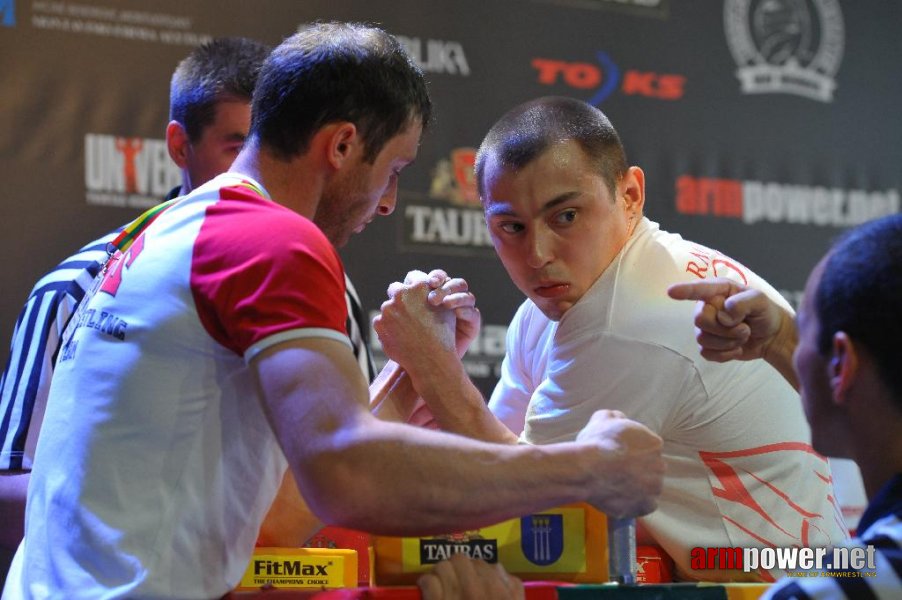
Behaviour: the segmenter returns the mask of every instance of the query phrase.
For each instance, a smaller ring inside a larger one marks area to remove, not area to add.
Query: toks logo
[[[848,190],[818,186],[814,187],[764,182],[709,178],[695,178],[684,174],[676,180],[675,191],[676,211],[681,214],[739,219],[749,225],[762,222],[839,227],[852,226],[878,217],[900,212],[900,192],[894,188],[882,191]]]
[[[538,72],[537,81],[544,85],[555,85],[562,83],[573,89],[591,91],[592,95],[586,102],[595,106],[599,105],[619,88],[622,94],[630,96],[635,95],[662,100],[678,100],[683,97],[686,80],[684,76],[676,74],[662,74],[654,72],[629,69],[624,72],[621,80],[621,71],[617,64],[604,52],[599,51],[595,54],[599,65],[587,62],[574,62],[545,58],[533,58],[532,65]]]
[[[164,140],[143,138],[125,137],[97,134],[85,134],[85,172],[86,200],[88,204],[127,207],[148,207],[156,205],[172,188],[180,184],[181,178],[180,170],[171,160]]]
[[[724,7],[724,26],[730,51],[738,67],[737,73],[743,93],[785,93],[798,95],[822,102],[831,102],[836,84],[834,78],[842,58],[844,46],[844,23],[838,0],[726,0]]]

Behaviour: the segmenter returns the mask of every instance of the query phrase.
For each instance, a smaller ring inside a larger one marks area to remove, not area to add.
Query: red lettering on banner
[[[656,91],[656,75],[650,72],[644,73],[636,71],[628,71],[625,75],[622,88],[624,93],[631,95],[637,94],[645,96],[654,96]]]
[[[532,60],[532,65],[539,71],[538,82],[547,85],[552,85],[558,82],[559,77],[563,77],[564,82],[571,87],[579,89],[586,89],[597,87],[602,79],[601,69],[591,64],[582,62],[571,63],[562,61],[541,58],[537,58]]]
[[[662,75],[652,72],[643,72],[630,70],[625,73],[622,90],[626,95],[638,95],[669,100],[676,100],[682,98],[685,77],[678,75]]]
[[[675,201],[677,211],[682,214],[705,215],[742,218],[742,189],[741,182],[734,180],[706,178],[693,178],[689,176],[680,176],[676,182],[676,196]]]
[[[547,85],[553,85],[558,80],[558,74],[568,65],[563,61],[554,60],[550,59],[536,58],[532,60],[532,66],[539,71],[538,82]]]
[[[658,77],[658,90],[657,97],[664,100],[677,100],[683,97],[686,79],[683,75],[665,74]]]
[[[601,70],[593,65],[586,63],[572,63],[565,68],[564,73],[564,81],[572,87],[579,89],[587,89],[596,87],[600,84],[602,77]]]
[[[144,246],[144,234],[135,239],[135,240],[126,252],[124,256],[117,253],[111,260],[103,279],[100,290],[113,296],[115,296],[121,283],[123,271],[126,267],[130,267],[134,261],[142,251]]]
[[[583,90],[599,88],[606,74],[604,70],[594,63],[584,62],[574,62],[544,58],[533,58],[531,64],[538,72],[537,81],[544,85],[554,85],[562,82],[572,88]],[[620,89],[624,95],[635,95],[663,100],[678,100],[683,98],[687,77],[677,74],[663,74],[655,72],[631,69],[625,71]],[[617,85],[615,80],[611,85]],[[608,89],[606,94],[612,90]]]

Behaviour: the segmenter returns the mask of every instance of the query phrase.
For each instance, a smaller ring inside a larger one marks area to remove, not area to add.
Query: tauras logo
[[[844,44],[844,26],[838,0],[726,0],[724,7],[724,25],[729,48],[738,66],[737,74],[743,93],[786,93],[798,95],[822,102],[831,102],[836,85],[834,78],[842,59]]]
[[[434,167],[428,197],[433,202],[419,203],[413,194],[405,194],[408,198],[404,214],[404,239],[407,244],[418,247],[429,246],[432,251],[447,251],[453,248],[454,253],[473,254],[476,250],[491,248],[492,244],[478,195],[474,169],[476,149],[471,147],[459,147],[451,150],[448,157],[438,160]]]
[[[405,217],[411,226],[409,237],[410,241],[418,243],[437,244],[453,246],[474,246],[491,247],[492,245],[482,210],[435,206],[416,205],[410,204],[405,209]]]
[[[299,560],[266,560],[258,559],[254,561],[254,575],[259,576],[263,575],[270,576],[317,576],[328,577],[328,565],[322,565],[306,564]]]
[[[446,559],[455,554],[464,554],[472,558],[483,560],[490,563],[495,563],[498,559],[498,553],[497,540],[493,539],[454,540],[444,539],[420,539],[420,564],[434,564]]]
[[[418,37],[411,37],[396,35],[396,37],[414,61],[424,72],[466,76],[470,75],[470,69],[462,46],[459,42],[430,39],[423,40]]]
[[[180,183],[181,175],[177,166],[170,160],[165,140],[89,133],[85,135],[85,175],[86,199],[89,204],[124,206],[154,206],[174,187]]]

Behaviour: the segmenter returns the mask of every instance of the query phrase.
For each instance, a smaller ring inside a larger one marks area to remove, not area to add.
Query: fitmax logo
[[[15,12],[15,0],[0,0],[0,24],[6,27],[13,27],[16,25]]]
[[[285,560],[281,561],[263,560],[254,560],[254,574],[257,576],[264,575],[271,576],[275,575],[282,576],[319,576],[328,577],[327,565],[323,565],[305,564],[297,560]]]

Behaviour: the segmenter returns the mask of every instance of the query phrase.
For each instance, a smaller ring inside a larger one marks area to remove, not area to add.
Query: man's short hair
[[[582,101],[566,97],[543,97],[517,106],[499,119],[485,137],[477,153],[475,167],[477,183],[480,196],[484,197],[484,172],[487,160],[491,155],[505,170],[517,170],[527,165],[555,144],[571,140],[577,142],[590,160],[594,163],[613,194],[617,182],[627,170],[626,154],[618,134],[605,114],[596,108]]]
[[[329,123],[344,121],[354,123],[364,140],[364,161],[373,162],[387,141],[402,132],[418,117],[426,127],[431,116],[431,103],[422,72],[394,37],[379,28],[356,23],[313,23],[287,39],[275,49],[263,66],[253,100],[250,136],[280,159],[287,160],[306,151],[315,132]]]
[[[856,342],[864,346],[876,363],[878,372],[902,409],[902,311],[902,214],[895,214],[865,223],[845,233],[835,244],[828,255],[815,296],[815,310],[819,322],[818,343],[820,353],[825,357],[831,355],[833,335],[842,330]]]
[[[191,141],[196,142],[201,136],[204,130],[215,118],[217,103],[227,100],[238,100],[250,103],[260,68],[271,48],[251,39],[234,37],[230,38],[218,38],[198,46],[184,59],[180,62],[173,74],[170,86],[170,119],[181,123]]]

